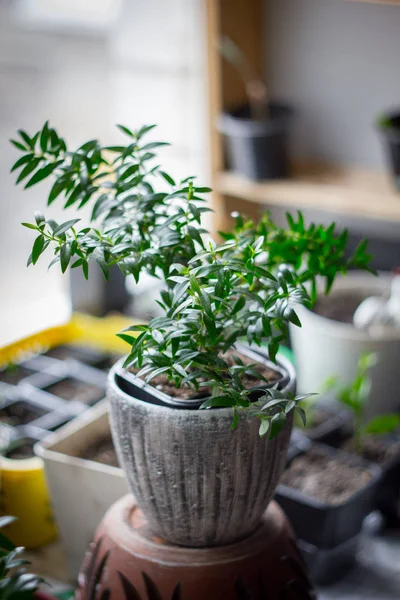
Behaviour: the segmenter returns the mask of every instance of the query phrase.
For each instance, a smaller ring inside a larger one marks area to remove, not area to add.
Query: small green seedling
[[[361,354],[357,367],[355,376],[352,382],[346,386],[340,386],[338,378],[334,377],[330,378],[325,385],[325,389],[337,389],[337,399],[349,409],[352,411],[354,420],[354,447],[357,453],[361,454],[363,449],[366,435],[381,435],[388,434],[396,430],[400,425],[400,414],[398,413],[379,415],[366,422],[365,414],[367,402],[370,393],[371,385],[371,378],[369,374],[370,369],[377,364],[378,359],[375,353]]]

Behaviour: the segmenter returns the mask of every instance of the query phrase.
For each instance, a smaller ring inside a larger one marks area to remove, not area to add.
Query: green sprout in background
[[[371,377],[369,374],[370,369],[376,365],[378,361],[378,356],[374,353],[365,353],[360,356],[354,379],[349,385],[341,385],[338,377],[329,378],[325,385],[325,390],[332,389],[336,390],[336,396],[339,402],[352,412],[354,429],[354,449],[358,454],[362,454],[366,437],[372,435],[372,436],[389,434],[396,430],[400,425],[400,413],[385,414],[377,416],[367,421],[365,415],[371,387]]]

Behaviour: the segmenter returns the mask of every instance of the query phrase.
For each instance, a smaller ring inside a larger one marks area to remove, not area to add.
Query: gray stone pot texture
[[[271,441],[258,436],[259,420],[242,415],[236,430],[230,430],[234,412],[230,408],[207,410],[188,410],[156,405],[139,400],[123,392],[116,382],[116,372],[122,364],[118,362],[110,372],[108,388],[112,434],[119,459],[137,503],[145,515],[153,532],[174,544],[191,547],[202,547],[229,544],[247,536],[255,529],[274,494],[285,464],[292,424],[290,419],[277,437]],[[289,371],[290,381],[285,389],[295,392],[295,374],[292,366],[285,358],[279,362]]]

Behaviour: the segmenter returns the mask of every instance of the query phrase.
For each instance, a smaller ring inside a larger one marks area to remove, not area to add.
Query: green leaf
[[[24,131],[20,129],[19,128],[18,133],[24,142],[26,143],[28,147],[33,148],[32,143],[32,141],[29,135]]]
[[[141,127],[141,129],[137,132],[136,137],[137,135],[137,139],[139,139],[144,135],[156,127],[156,126],[154,123],[153,125],[149,125]]]
[[[56,180],[51,189],[48,198],[47,204],[50,205],[60,194],[63,190],[67,188],[68,184],[68,181],[62,180]]]
[[[302,325],[299,318],[297,314],[294,310],[290,308],[287,315],[286,313],[285,316],[285,317],[293,324],[299,327],[302,327]]]
[[[61,160],[46,165],[37,171],[24,187],[26,189],[48,177],[63,161]]]
[[[120,124],[116,124],[117,128],[119,129],[125,134],[130,137],[134,137],[134,135],[132,131],[125,126]]]
[[[85,279],[88,280],[89,274],[89,268],[88,261],[86,260],[82,260],[82,268]]]
[[[120,333],[116,335],[124,341],[131,345],[135,342],[136,338],[127,334],[123,333]]]
[[[55,237],[60,236],[66,232],[70,229],[77,223],[81,220],[79,219],[73,219],[68,221],[67,221],[57,226],[55,230],[54,229],[53,234]]]
[[[268,432],[270,428],[270,420],[268,419],[263,419],[260,424],[259,431],[259,436],[261,437],[265,436]]]
[[[160,170],[159,173],[171,186],[175,186],[176,184],[174,180],[170,175],[165,172]]]
[[[32,159],[32,154],[26,154],[16,161],[12,167],[10,172],[12,172],[14,171],[21,166],[28,162]]]
[[[38,165],[41,159],[37,158],[33,158],[22,170],[19,175],[16,181],[17,184],[28,176]]]
[[[163,146],[167,146],[171,145],[167,142],[152,142],[145,145],[141,148],[141,151],[148,151],[148,150]]]
[[[22,223],[21,224],[21,225],[27,228],[31,229],[36,230],[38,229],[37,225],[29,223],[24,222]]]
[[[36,224],[39,226],[46,222],[45,219],[44,215],[39,211],[35,211],[34,215],[35,217]]]
[[[44,125],[40,134],[40,139],[39,141],[40,147],[43,153],[46,152],[49,138],[49,132],[48,121],[46,121]]]
[[[71,245],[69,244],[65,244],[61,246],[60,253],[60,257],[61,269],[64,274],[65,272],[68,267],[71,257]]]
[[[17,141],[12,139],[8,140],[19,150],[27,152],[26,151],[30,148],[25,147],[24,145]]]
[[[369,421],[363,428],[363,433],[368,434],[382,434],[388,434],[394,431],[400,427],[400,414],[384,414],[386,415],[381,415]]]
[[[307,419],[305,410],[301,407],[300,406],[296,406],[296,409],[295,409],[298,415],[299,415],[304,426],[305,428]]]
[[[215,396],[210,398],[201,404],[200,409],[217,408],[227,407],[231,407],[234,405],[234,401],[231,397],[224,395],[219,396]]]
[[[236,407],[234,409],[234,417],[231,426],[231,430],[234,430],[237,426],[239,422],[239,413]]]
[[[102,148],[105,150],[111,152],[117,153],[121,153],[125,151],[127,147],[123,146],[118,146],[114,145],[116,146],[109,146]]]
[[[246,300],[244,296],[240,296],[237,301],[236,301],[232,310],[233,314],[235,314],[239,312],[239,311],[243,309],[246,303]]]
[[[173,369],[178,373],[184,377],[188,376],[184,368],[180,365],[176,363],[173,364]]]
[[[205,313],[212,319],[214,319],[214,316],[212,311],[212,307],[210,301],[210,300],[207,294],[204,290],[200,289],[199,290],[198,294],[200,303],[204,309]]]
[[[283,413],[277,413],[272,417],[271,422],[271,427],[269,436],[269,440],[271,440],[275,438],[280,432],[283,426],[285,425],[286,421],[286,415]]]
[[[137,164],[135,164],[130,166],[119,176],[119,180],[122,181],[130,177],[139,170],[139,165]]]
[[[151,333],[152,337],[157,344],[163,344],[165,340],[164,341],[164,337],[161,332],[156,329],[154,329]],[[186,373],[185,374],[186,376]]]
[[[42,252],[44,247],[45,239],[43,235],[39,235],[35,240],[32,251],[32,263],[35,264],[38,260]]]

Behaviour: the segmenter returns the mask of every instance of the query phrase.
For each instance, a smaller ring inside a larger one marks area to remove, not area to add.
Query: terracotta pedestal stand
[[[194,549],[174,546],[162,539],[154,537],[149,530],[141,512],[135,505],[132,496],[126,496],[111,507],[97,531],[96,537],[87,554],[79,578],[78,600],[309,600],[315,597],[296,546],[293,534],[281,509],[273,501],[269,506],[259,527],[250,537],[231,545],[209,548]]]

